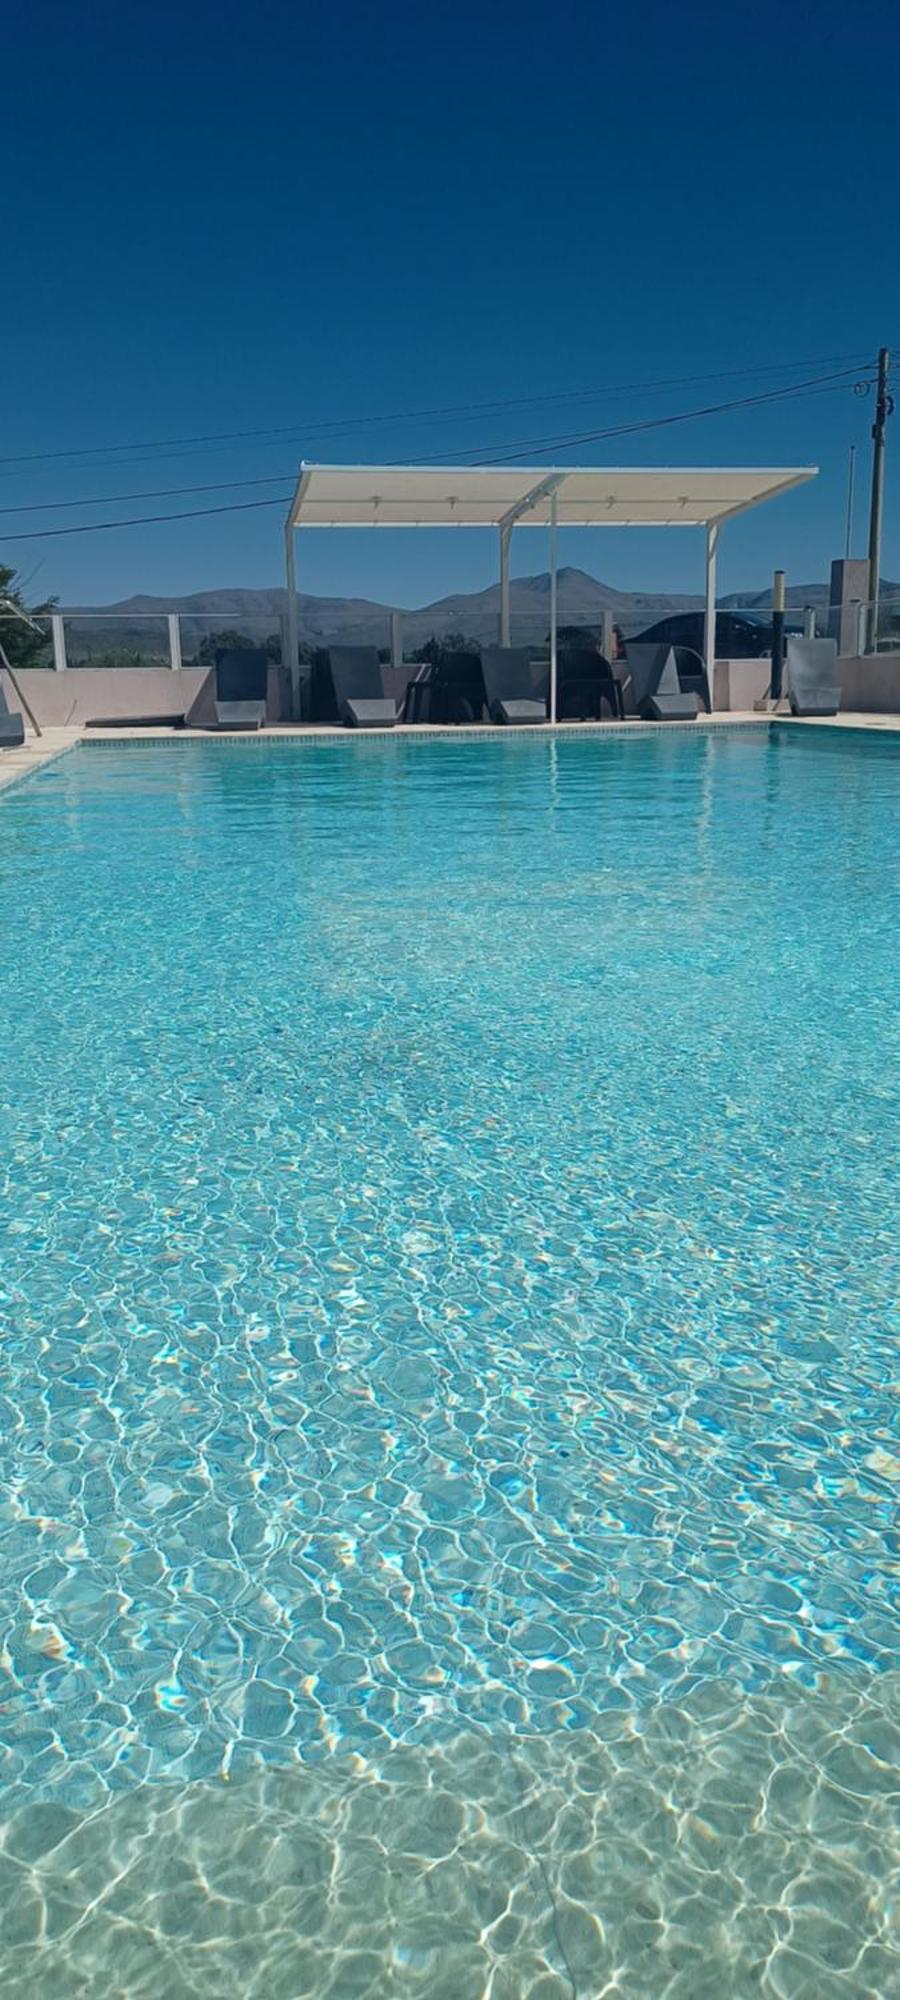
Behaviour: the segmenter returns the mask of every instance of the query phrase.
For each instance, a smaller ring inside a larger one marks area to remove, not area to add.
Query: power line
[[[24,514],[40,511],[59,511],[94,505],[107,505],[148,498],[173,497],[189,494],[214,492],[276,483],[282,479],[295,479],[297,470],[292,468],[274,475],[249,479],[237,479],[207,484],[182,486],[166,489],[142,490],[114,495],[96,496],[74,500],[34,503],[0,509],[0,516]]]
[[[539,456],[550,450],[562,450],[615,437],[630,435],[695,419],[816,393],[827,393],[831,390],[851,387],[851,381],[845,378],[856,376],[857,370],[841,371],[839,376],[814,378],[807,382],[765,392],[757,396],[741,398],[614,427],[545,440],[527,440],[512,447],[494,446],[484,450],[504,450],[507,463],[531,454]],[[479,459],[471,459],[472,464],[487,462]]]
[[[127,500],[173,500],[185,494],[214,494],[232,492],[247,486],[276,486],[279,480],[296,479],[296,468],[291,466],[282,472],[268,472],[265,477],[248,480],[213,480],[201,486],[153,486],[124,494],[93,494],[81,500],[32,500],[23,506],[5,506],[0,509],[0,516],[11,514],[58,514],[80,506],[115,506]],[[652,424],[678,424],[695,412],[659,418],[640,418],[636,424],[621,424],[615,428],[598,432],[579,432],[573,443],[628,435],[629,430],[643,430]],[[746,398],[746,402],[771,402],[777,398],[802,394],[809,384],[798,383],[785,385],[781,390],[767,390],[758,398]],[[710,405],[710,412],[740,408],[740,402]],[[506,445],[478,446],[479,452],[507,450]],[[429,457],[402,460],[402,464],[431,464]],[[448,458],[469,458],[470,447],[462,452],[448,452]],[[833,376],[821,376],[820,383],[842,386]],[[565,440],[553,440],[547,447],[562,450]],[[531,450],[527,439],[521,450]],[[856,374],[856,367],[841,373]],[[697,380],[717,380],[701,375]],[[517,446],[510,451],[510,456],[516,456]]]
[[[110,445],[91,445],[59,451],[1,456],[0,465],[13,466],[116,454],[128,451],[149,451],[258,439],[274,439],[299,435],[310,437],[392,423],[427,420],[440,421],[550,404],[587,400],[722,381],[791,372],[805,367],[834,366],[847,361],[855,368],[869,364],[847,355],[834,357],[818,357],[751,368],[711,372],[707,374],[592,387],[586,389],[527,397],[355,416],[314,423],[297,421],[288,426],[202,434]]]
[[[490,464],[494,452],[502,449],[506,463],[530,456],[541,457],[552,451],[567,449],[616,437],[641,433],[693,420],[817,393],[827,393],[850,386],[857,369],[845,369],[835,374],[737,399],[637,421],[633,423],[561,437],[534,439],[482,448],[480,457],[457,453],[447,456],[458,458],[464,455],[470,464]],[[291,499],[290,492],[268,498],[176,512],[16,533],[3,537],[8,541],[27,541],[218,515],[283,505]],[[430,457],[393,462],[399,464],[427,465],[432,462]]]
[[[0,517],[50,511],[65,511],[95,505],[121,504],[136,500],[240,490],[278,483],[296,478],[296,468],[287,468],[277,474],[185,485],[162,489],[140,489],[112,495],[95,495],[51,502],[25,503],[0,509]],[[598,432],[579,433],[573,442],[580,442],[607,436],[624,435],[633,429],[642,429],[653,423],[663,424],[685,420],[683,415],[657,419],[641,419],[634,425],[626,425]],[[759,401],[802,393],[808,385],[789,384],[780,389],[767,392]],[[445,454],[448,458],[470,457],[472,447],[467,447],[465,451]],[[479,451],[508,449],[498,444],[489,448],[478,446]],[[418,463],[432,462],[430,453],[428,457],[404,462]],[[739,407],[740,403],[728,403],[711,409]],[[565,440],[557,440],[549,448],[562,448]],[[816,378],[824,384],[830,383],[834,377]],[[520,446],[510,446],[508,455],[514,455]],[[840,374],[856,374],[855,367]],[[697,380],[720,379],[716,377],[702,377]],[[531,449],[526,440],[521,449]]]
[[[67,535],[79,535],[92,532],[190,519],[286,504],[291,498],[290,492],[270,499],[225,504],[220,506],[188,510],[172,513],[106,521],[33,531],[3,537],[4,541],[29,541]]]

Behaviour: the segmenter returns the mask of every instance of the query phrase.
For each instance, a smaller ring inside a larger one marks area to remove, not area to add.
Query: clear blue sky
[[[72,7],[29,0],[4,29],[4,356],[0,455],[68,452],[219,432],[294,426],[291,436],[0,465],[0,507],[98,496],[95,509],[0,516],[3,533],[270,496],[291,484],[110,504],[106,496],[290,474],[300,458],[357,461],[481,452],[717,402],[862,361],[883,341],[900,348],[900,266],[896,253],[900,24],[889,1],[743,6],[465,0],[256,0]],[[859,445],[856,551],[864,553],[871,403],[842,390],[543,455],[543,463],[819,463],[820,481],[725,532],[720,587],[763,586],[777,562],[798,582],[821,577],[842,546],[848,443]],[[281,507],[0,547],[0,555],[68,602],[281,581]],[[493,537],[460,535],[321,535],[300,540],[302,586],[411,603],[492,580]],[[606,533],[565,535],[560,556],[626,587],[695,588],[701,575],[700,536]],[[452,405],[576,395],[584,398],[458,418],[362,423],[358,419]],[[884,573],[900,577],[900,414],[891,440]],[[514,559],[520,573],[546,567],[544,537],[519,534]]]

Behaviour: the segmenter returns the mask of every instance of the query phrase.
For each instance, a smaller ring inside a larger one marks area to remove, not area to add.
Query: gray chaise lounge
[[[536,698],[535,677],[529,649],[525,647],[507,648],[487,647],[482,650],[482,668],[488,712],[494,723],[518,725],[540,723],[546,721],[546,705],[544,700]]]
[[[336,646],[318,651],[313,664],[311,687],[312,720],[320,722],[342,721],[348,727],[367,728],[393,727],[397,720],[397,706],[385,693],[381,666],[376,646]]]
[[[796,716],[831,716],[837,714],[840,704],[840,691],[837,667],[837,645],[834,639],[788,638],[786,651],[787,689],[792,714]]]
[[[217,650],[215,658],[216,686],[215,710],[216,728],[222,730],[257,731],[265,725],[267,707],[268,657],[262,649],[223,649]]]
[[[627,651],[627,666],[631,676],[633,702],[638,716],[646,720],[694,720],[698,712],[698,698],[696,692],[681,692],[674,649],[666,644],[629,644]]]

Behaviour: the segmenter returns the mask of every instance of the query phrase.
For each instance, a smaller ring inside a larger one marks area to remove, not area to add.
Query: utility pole
[[[870,627],[869,646],[873,653],[877,648],[884,479],[885,431],[887,418],[893,412],[894,404],[888,390],[890,354],[886,346],[879,349],[875,417],[872,429],[873,448],[869,548],[868,552],[869,568],[868,586],[870,605],[869,623]]]

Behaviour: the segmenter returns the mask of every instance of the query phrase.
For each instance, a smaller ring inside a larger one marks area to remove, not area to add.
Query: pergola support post
[[[296,592],[294,529],[290,519],[285,529],[286,611],[287,655],[286,663],[290,675],[292,719],[297,722],[301,721],[300,708],[300,678],[298,652],[299,640],[298,610]]]
[[[710,708],[711,713],[715,703],[715,689],[714,684],[716,649],[716,579],[719,526],[717,522],[709,522],[706,526],[706,584],[704,634],[704,661],[709,688]]]
[[[558,501],[556,488],[551,491],[549,507],[550,638],[549,695],[549,721],[555,725],[557,718],[557,592],[558,588],[557,565]]]
[[[499,623],[499,642],[502,648],[510,647],[510,584],[509,565],[512,524],[501,523],[499,530],[500,560],[500,600]]]

